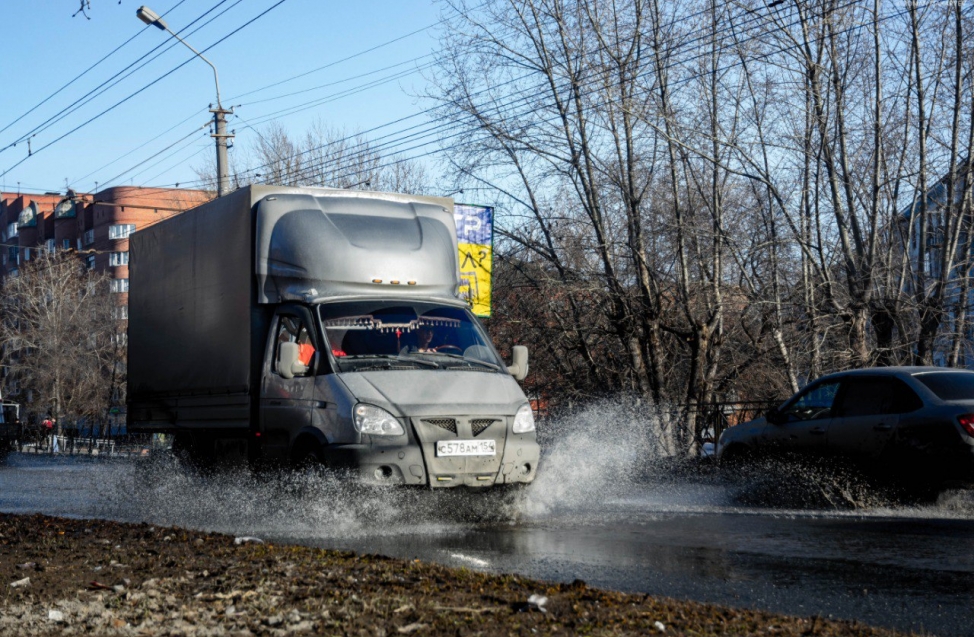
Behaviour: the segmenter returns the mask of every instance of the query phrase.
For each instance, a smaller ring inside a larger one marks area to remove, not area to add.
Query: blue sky
[[[197,58],[75,132],[69,132],[194,56],[167,33],[138,21],[135,10],[144,2],[163,18],[176,33],[201,16],[207,14],[181,36],[201,51],[276,4],[278,0],[90,0],[89,19],[78,13],[80,0],[6,0],[0,3],[0,23],[4,24],[4,52],[0,60],[0,83],[5,89],[0,114],[0,190],[29,192],[64,191],[66,184],[81,192],[112,185],[192,186],[197,177],[193,170],[215,153],[205,125],[211,117],[207,110],[216,97],[211,67]],[[416,99],[426,83],[418,68],[430,61],[438,29],[424,29],[441,21],[441,7],[431,0],[285,0],[280,5],[203,54],[218,68],[223,105],[236,107],[228,128],[236,130],[235,153],[247,152],[255,136],[248,123],[261,130],[272,117],[297,138],[317,119],[338,129],[365,130],[417,112],[430,105]],[[114,85],[99,86],[147,53],[146,65]],[[336,93],[400,73],[404,75],[379,86],[336,99]],[[78,100],[90,100],[56,120],[58,113]],[[74,78],[124,43],[122,47],[82,77]],[[393,42],[347,61],[341,59]],[[33,154],[28,157],[27,135]]]

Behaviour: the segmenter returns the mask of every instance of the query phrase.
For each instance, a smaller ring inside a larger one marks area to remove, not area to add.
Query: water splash
[[[639,491],[645,491],[648,483],[652,484],[667,456],[659,434],[662,428],[659,414],[632,401],[600,401],[550,423],[542,439],[544,450],[535,482],[527,490],[524,505],[526,515],[536,518],[567,512],[596,512]]]

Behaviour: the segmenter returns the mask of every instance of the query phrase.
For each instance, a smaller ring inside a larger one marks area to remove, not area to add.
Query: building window
[[[65,250],[71,249],[71,240],[68,238],[64,238],[66,239],[62,239],[62,248]]]
[[[53,239],[48,239],[46,242],[46,249],[49,254],[53,254],[55,251],[55,240]]]
[[[30,248],[24,248],[24,261],[27,262],[30,260]]]
[[[129,254],[127,250],[122,252],[112,252],[110,256],[110,266],[123,266],[128,265],[129,259]]]
[[[116,293],[121,293],[128,292],[129,288],[129,281],[126,277],[122,279],[115,279],[111,280],[111,292]]]
[[[85,257],[85,261],[87,269],[92,270],[95,268],[95,263],[96,255],[92,254]]]
[[[19,248],[16,246],[10,246],[8,249],[8,253],[11,264],[19,264]]]
[[[134,232],[136,227],[135,224],[119,224],[109,226],[109,239],[124,239],[129,237]]]
[[[14,222],[9,224],[8,225],[6,235],[8,240],[18,236],[18,222]]]
[[[117,320],[128,320],[128,305],[116,306],[118,307],[113,308],[113,317]]]
[[[84,236],[84,240],[83,238],[84,245],[91,245],[94,241],[94,229],[90,229],[85,231]]]

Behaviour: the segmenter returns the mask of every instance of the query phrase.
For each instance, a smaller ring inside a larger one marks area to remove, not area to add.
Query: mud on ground
[[[0,514],[0,635],[289,635],[310,634],[387,636],[398,635],[653,635],[896,635],[890,631],[853,623],[781,616],[689,602],[597,590],[579,582],[557,585],[508,575],[498,576],[424,563],[296,546],[265,544],[258,540],[170,528],[99,521]]]

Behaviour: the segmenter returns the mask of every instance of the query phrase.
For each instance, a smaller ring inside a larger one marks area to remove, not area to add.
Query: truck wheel
[[[187,432],[174,434],[172,452],[181,466],[194,473],[206,474],[212,472],[214,468],[213,440],[201,434],[195,434]]]
[[[321,475],[324,473],[326,466],[320,447],[317,443],[305,443],[298,447],[292,455],[292,469],[299,472],[314,475]]]

